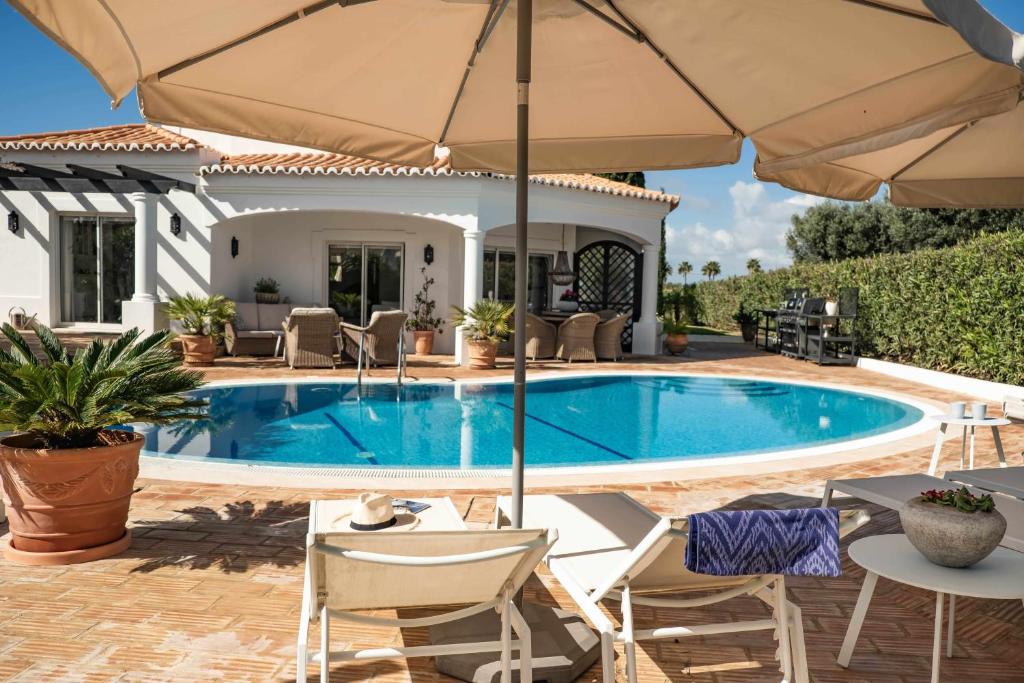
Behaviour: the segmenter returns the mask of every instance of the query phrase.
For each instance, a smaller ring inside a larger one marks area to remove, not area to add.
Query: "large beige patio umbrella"
[[[755,165],[755,172],[760,179],[777,182],[792,189],[843,200],[866,200],[874,197],[883,183],[888,185],[890,201],[897,205],[924,208],[1024,208],[1024,104],[1013,111],[941,130],[923,138],[906,142],[891,148],[803,168],[775,173],[764,172]]]

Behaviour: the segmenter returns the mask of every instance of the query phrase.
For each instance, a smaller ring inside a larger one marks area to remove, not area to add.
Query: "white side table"
[[[948,594],[950,598],[949,623],[947,629],[947,657],[952,657],[955,625],[955,596],[995,599],[1018,599],[1024,601],[1024,554],[998,547],[988,558],[969,568],[957,569],[941,567],[930,562],[914,548],[903,534],[892,534],[859,539],[849,546],[849,557],[867,571],[838,659],[839,666],[848,667],[879,576],[904,584],[936,592],[936,611],[935,615],[931,681],[938,683],[941,657],[943,597]]]
[[[979,427],[991,427],[996,450],[999,458],[1000,467],[1006,467],[1007,465],[999,433],[998,427],[1011,424],[1010,420],[1003,418],[990,418],[978,419],[967,417],[959,418],[949,415],[930,416],[940,424],[928,472],[929,476],[935,476],[937,469],[946,431],[950,425],[961,426],[963,431],[962,436],[960,464],[960,470],[965,469],[965,455],[968,430],[970,435],[969,469],[974,469],[975,438],[975,430]]]

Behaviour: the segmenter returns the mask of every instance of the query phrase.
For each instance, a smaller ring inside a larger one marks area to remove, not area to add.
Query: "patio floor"
[[[140,479],[132,508],[133,545],[123,556],[89,564],[57,568],[24,568],[0,560],[0,679],[22,681],[80,681],[293,680],[307,501],[315,497],[346,497],[354,492],[201,484]],[[849,671],[834,663],[864,574],[847,559],[843,578],[831,580],[792,579],[791,596],[803,609],[812,678],[817,681],[923,681],[929,679],[934,595],[881,580]],[[924,471],[930,450],[923,448],[881,460],[768,475],[616,486],[659,512],[680,514],[724,505],[774,507],[815,505],[826,478]],[[644,642],[637,650],[642,681],[778,681],[774,642],[766,632],[687,640]],[[1018,602],[959,599],[955,658],[943,661],[943,679],[1024,680],[1024,607]],[[599,369],[683,369],[693,372],[756,374],[771,378],[823,379],[890,390],[943,401],[954,396],[853,368],[820,368],[752,351],[747,345],[696,345],[687,358],[599,365]],[[427,659],[334,666],[331,681],[442,681]],[[207,375],[216,379],[352,373],[351,369],[335,371],[288,371],[279,361],[222,359]],[[355,645],[422,644],[425,631],[340,627],[331,629],[335,642]],[[680,613],[678,623],[763,617],[768,612],[755,598]],[[435,491],[431,495],[448,494],[471,526],[486,526],[493,512],[494,491]],[[551,578],[544,573],[527,583],[527,598],[572,609],[572,604]],[[445,366],[442,359],[414,359],[410,376],[465,376],[464,370]],[[857,536],[899,531],[897,514],[867,505],[875,519]],[[1014,425],[1002,431],[1008,457],[1018,465],[1024,442],[1024,426]],[[995,465],[991,440],[979,433],[979,465]],[[638,608],[637,621],[641,629],[656,615]],[[544,363],[537,369],[569,371],[568,366]],[[599,666],[580,680],[600,681]],[[623,679],[622,657],[615,664]]]

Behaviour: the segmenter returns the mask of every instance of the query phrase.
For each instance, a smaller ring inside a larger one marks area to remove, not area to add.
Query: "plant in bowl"
[[[0,432],[13,432],[0,440],[0,475],[10,522],[11,539],[4,552],[8,560],[29,564],[65,564],[88,561],[115,554],[127,547],[131,539],[125,527],[144,435],[116,428],[132,422],[161,423],[203,418],[205,402],[187,395],[203,383],[199,373],[182,369],[166,344],[171,332],[162,331],[143,338],[135,328],[110,341],[95,341],[72,355],[48,328],[37,324],[36,331],[45,360],[38,360],[23,337],[7,323],[1,328],[11,350],[0,349]]]
[[[756,310],[745,302],[741,302],[739,309],[732,315],[733,319],[740,327],[743,340],[748,343],[753,342],[756,336],[758,318],[758,314]]]
[[[443,318],[435,317],[436,302],[431,296],[429,290],[435,281],[433,277],[428,277],[425,267],[422,267],[423,284],[414,297],[414,304],[411,311],[412,315],[406,322],[406,328],[414,333],[415,343],[415,351],[417,355],[428,355],[432,353],[435,333],[441,333],[444,322]]]
[[[511,333],[511,319],[514,309],[512,305],[489,299],[480,299],[467,310],[453,305],[452,323],[463,330],[469,355],[469,367],[477,369],[494,368],[498,343],[508,339]]]
[[[984,559],[998,546],[1006,531],[1006,520],[995,508],[995,502],[991,494],[975,495],[965,487],[958,489],[924,491],[921,495],[906,502],[900,510],[900,520],[908,539],[914,547],[933,563],[948,567],[968,567]]]
[[[579,294],[570,288],[562,292],[556,305],[558,310],[565,312],[574,312],[579,310]]]
[[[272,304],[280,303],[280,285],[275,279],[268,277],[262,277],[257,280],[254,288],[255,298],[257,303]]]
[[[172,298],[168,305],[167,312],[170,318],[179,322],[183,330],[179,337],[182,344],[185,366],[208,366],[213,364],[217,346],[225,325],[235,317],[235,306],[232,301],[221,295],[202,296],[189,293],[183,296]]]
[[[665,346],[671,355],[682,354],[688,349],[688,324],[685,319],[668,316],[662,319],[662,329],[665,336]]]

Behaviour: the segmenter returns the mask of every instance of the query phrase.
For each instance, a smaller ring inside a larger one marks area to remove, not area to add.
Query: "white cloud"
[[[721,262],[723,276],[744,273],[748,258],[758,258],[765,269],[787,266],[791,260],[785,245],[785,235],[789,228],[791,215],[804,213],[807,209],[824,200],[807,194],[794,194],[778,201],[768,196],[767,188],[763,183],[737,181],[729,189],[732,206],[731,226],[719,228],[711,227],[700,221],[681,225],[674,225],[670,214],[666,235],[668,258],[674,269],[680,261],[687,260],[692,264],[698,276],[702,264],[711,259]],[[685,207],[679,211],[680,218],[685,218]]]

